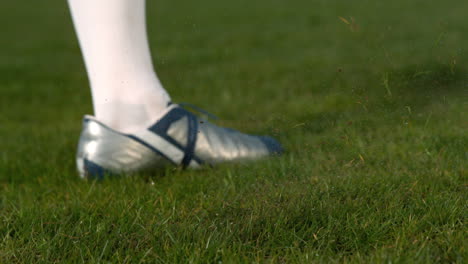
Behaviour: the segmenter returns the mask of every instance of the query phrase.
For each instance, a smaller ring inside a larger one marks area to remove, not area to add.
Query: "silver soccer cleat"
[[[181,166],[185,168],[197,168],[205,164],[212,164],[259,159],[266,156],[282,153],[281,145],[275,140],[269,137],[248,135],[231,129],[220,127],[198,118],[193,114],[177,105],[171,105],[166,114],[152,126],[135,134],[124,134],[116,131],[101,123],[91,116],[85,116],[83,122],[83,129],[79,141],[77,156],[77,167],[82,178],[102,178],[106,174],[130,173],[160,168],[170,165]]]

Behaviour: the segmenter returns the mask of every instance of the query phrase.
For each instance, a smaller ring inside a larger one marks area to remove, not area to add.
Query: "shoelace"
[[[204,115],[209,118],[204,118],[206,119],[210,118],[208,119],[218,120],[218,117],[203,109],[192,104],[188,103],[187,103],[181,102],[183,103],[178,103],[178,105],[184,108],[189,108],[196,111],[197,112]]]

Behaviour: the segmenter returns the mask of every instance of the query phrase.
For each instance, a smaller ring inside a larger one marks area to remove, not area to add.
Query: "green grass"
[[[466,21],[468,2],[459,0],[433,1],[413,0],[375,1],[299,0],[295,1],[261,0],[218,1],[161,0],[149,2],[149,32],[158,74],[175,101],[191,102],[219,115],[222,124],[248,132],[269,134],[278,137],[287,149],[285,156],[252,164],[228,165],[197,171],[168,170],[161,175],[144,175],[94,182],[81,181],[75,172],[74,155],[82,115],[92,111],[87,78],[64,0],[29,1],[3,1],[0,8],[0,142],[0,263],[313,263],[317,262],[428,263],[467,262],[467,151],[468,25]],[[355,21],[358,27],[346,25],[339,17]]]

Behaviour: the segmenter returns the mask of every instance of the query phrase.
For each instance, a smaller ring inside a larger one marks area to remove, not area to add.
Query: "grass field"
[[[248,132],[275,135],[288,150],[284,156],[251,164],[228,165],[197,171],[170,169],[160,175],[144,175],[93,182],[80,181],[75,170],[74,155],[83,115],[93,111],[85,72],[65,1],[53,0],[36,1],[14,0],[0,4],[0,142],[0,263],[314,263],[318,262],[427,263],[462,263],[467,261],[467,179],[468,45],[467,0],[425,1],[254,0],[222,1],[157,0],[148,2],[150,40],[158,73],[175,102],[191,102],[221,117],[218,123]]]

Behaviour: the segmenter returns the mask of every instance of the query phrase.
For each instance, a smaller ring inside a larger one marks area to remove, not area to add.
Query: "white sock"
[[[154,70],[147,38],[145,10],[145,0],[68,0],[90,81],[95,115],[98,120],[115,129],[125,133],[134,132],[152,125],[167,106],[170,101],[170,97],[162,86]]]

